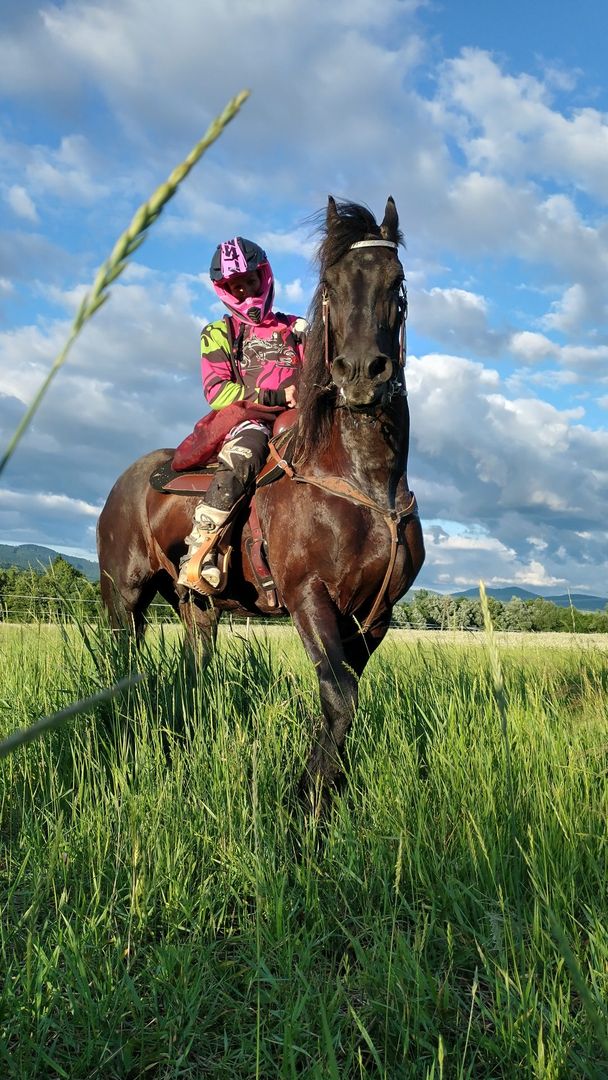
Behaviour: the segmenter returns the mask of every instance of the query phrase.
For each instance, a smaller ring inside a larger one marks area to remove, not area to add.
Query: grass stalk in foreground
[[[120,680],[112,686],[41,719],[29,727],[19,729],[0,742],[0,759],[6,757],[13,751],[36,740],[43,734],[58,727],[66,720],[94,708],[98,704],[106,702],[134,686],[142,679],[141,675],[135,674]]]
[[[491,614],[484,582],[479,582],[480,599],[483,616],[495,697],[500,717],[502,737],[504,742],[508,792],[511,805],[511,813],[513,813],[515,804],[513,786],[509,737],[507,722],[507,706],[502,668],[499,652],[495,637]]]
[[[483,617],[496,705],[499,713],[504,753],[507,792],[509,804],[508,812],[511,841],[511,853],[514,854],[518,846],[516,819],[516,806],[508,722],[508,705],[505,690],[503,671],[484,582],[480,580],[479,584],[480,600]],[[515,896],[518,910],[520,926],[521,926],[521,891],[519,875],[515,877]]]
[[[128,227],[117,240],[109,257],[100,268],[91,289],[85,295],[76,314],[66,341],[18,425],[0,461],[0,475],[12,456],[20,440],[30,424],[56,374],[66,361],[70,348],[86,323],[109,297],[108,288],[123,272],[129,258],[143,242],[146,232],[159,216],[163,208],[176,192],[178,187],[204,153],[217,139],[249,95],[249,91],[243,90],[230,101],[220,115],[214,119],[204,136],[194,147],[183,162],[176,167],[165,182],[159,186],[150,198],[139,207]]]
[[[608,1028],[607,1019],[603,1009],[601,1014],[597,1003],[590,989],[576,957],[560,924],[553,911],[549,909],[548,913],[551,930],[566,964],[570,975],[571,981],[577,992],[588,1017],[591,1027],[608,1060]]]

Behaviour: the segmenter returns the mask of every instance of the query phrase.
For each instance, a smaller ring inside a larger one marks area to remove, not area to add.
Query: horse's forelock
[[[328,215],[323,228],[324,236],[319,247],[318,256],[321,272],[338,262],[346,255],[352,244],[364,239],[381,238],[380,228],[372,212],[365,205],[343,201],[335,204],[335,213]]]

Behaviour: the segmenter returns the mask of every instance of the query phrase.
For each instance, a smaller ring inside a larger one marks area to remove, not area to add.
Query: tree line
[[[15,622],[55,622],[98,618],[101,612],[100,584],[89,581],[83,573],[59,556],[45,569],[0,568],[0,621]],[[608,632],[608,608],[600,612],[582,612],[573,608],[562,608],[545,599],[523,600],[515,597],[505,604],[489,596],[488,602],[495,629],[508,631],[602,633]],[[440,595],[424,590],[418,590],[394,607],[392,625],[398,628],[457,629],[478,630],[483,628],[483,613],[478,599]],[[175,617],[170,606],[159,597],[148,613],[153,621],[166,621]]]
[[[59,555],[46,568],[34,569],[25,569],[14,567],[0,568],[0,621],[24,623],[43,622],[85,621],[98,618],[101,612],[101,599],[99,583],[92,581]],[[159,596],[159,604],[154,606],[151,612],[152,619],[169,619],[173,614],[171,609]]]
[[[608,632],[608,608],[598,612],[583,612],[571,607],[563,608],[543,598],[524,600],[515,597],[505,603],[491,597],[487,597],[494,629],[508,631],[599,633]],[[423,628],[444,630],[453,629],[481,630],[484,624],[480,601],[469,597],[456,597],[435,594],[425,590],[417,590],[405,602],[397,604],[393,611],[393,625],[399,627]]]

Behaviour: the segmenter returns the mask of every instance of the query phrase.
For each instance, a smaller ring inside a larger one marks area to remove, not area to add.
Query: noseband
[[[408,311],[407,294],[404,281],[401,282],[399,293],[399,312],[400,320],[398,365],[401,369],[405,367],[406,344],[406,334],[405,329]],[[327,290],[324,286],[322,294],[322,318],[324,329],[324,346],[325,366],[329,373],[331,369],[329,339],[330,321],[329,316],[330,304]],[[349,251],[360,248],[385,247],[398,251],[398,244],[384,239],[371,239],[355,242],[350,246]]]

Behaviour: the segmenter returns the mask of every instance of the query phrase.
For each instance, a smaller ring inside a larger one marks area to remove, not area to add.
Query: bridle
[[[399,333],[398,367],[402,369],[405,367],[406,348],[406,325],[408,310],[407,293],[404,280],[400,284],[398,305],[400,326]],[[324,285],[322,293],[322,318],[324,329],[324,353],[326,371],[331,372],[330,349],[330,343],[329,339],[330,333],[330,304],[328,290]],[[397,251],[398,244],[389,240],[379,239],[370,239],[355,242],[349,247],[349,251],[362,248],[379,247],[385,247]]]
[[[400,525],[418,513],[415,495],[410,492],[410,499],[402,511],[382,506],[342,475],[317,476],[299,472],[295,463],[286,462],[271,439],[269,445],[270,455],[291,481],[313,486],[366,508],[382,517],[388,528],[390,536],[390,552],[386,571],[378,593],[365,620],[350,637],[343,639],[345,643],[365,634],[374,627],[390,584],[396,561],[398,548],[401,542],[399,532]],[[407,296],[405,286],[402,281],[399,292],[399,316],[400,320],[398,365],[401,370],[405,365],[405,324],[407,316]],[[327,370],[331,372],[329,350],[329,297],[325,286],[322,293],[322,317],[324,326],[325,360]],[[397,251],[398,244],[384,239],[361,240],[351,245],[349,250],[370,247],[387,247]],[[398,389],[398,377],[394,375],[392,381],[395,385],[390,395],[402,395],[406,393],[403,383]]]

